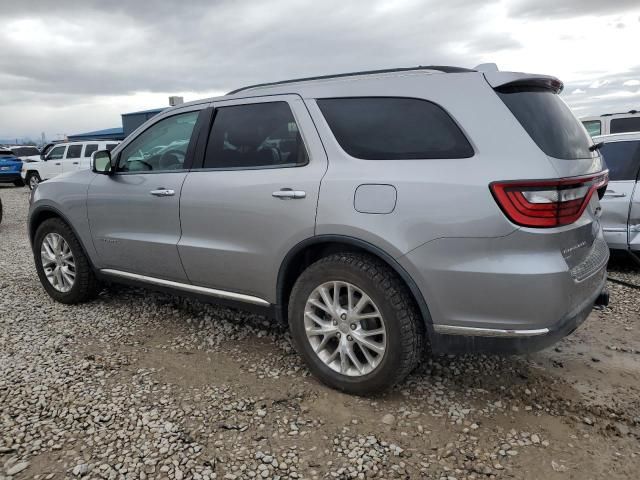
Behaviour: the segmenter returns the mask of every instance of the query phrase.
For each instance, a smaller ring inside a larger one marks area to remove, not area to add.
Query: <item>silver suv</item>
[[[183,104],[151,119],[111,152],[95,152],[92,169],[61,176],[39,185],[33,194],[28,226],[38,273],[45,290],[59,302],[78,303],[94,297],[102,281],[130,283],[253,309],[288,323],[296,347],[314,374],[331,386],[352,393],[376,392],[403,379],[418,362],[425,344],[434,352],[484,350],[520,352],[542,348],[573,331],[604,297],[608,253],[598,218],[607,178],[597,147],[558,95],[563,83],[549,76],[443,67],[420,67],[309,78],[242,88],[222,97]]]

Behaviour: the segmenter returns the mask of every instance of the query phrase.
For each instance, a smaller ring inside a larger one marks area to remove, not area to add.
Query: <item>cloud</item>
[[[586,93],[586,91],[582,89],[578,88],[571,91],[571,95],[582,94]]]
[[[640,80],[634,79],[630,80],[628,80],[624,82],[623,83],[624,86],[639,86],[640,84]]]
[[[510,16],[520,18],[563,18],[576,17],[588,15],[610,15],[635,10],[639,7],[637,0],[618,0],[614,1],[592,0],[517,0],[509,3],[508,10]]]

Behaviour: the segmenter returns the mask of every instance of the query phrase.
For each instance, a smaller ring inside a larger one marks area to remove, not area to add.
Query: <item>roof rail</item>
[[[606,117],[616,115],[631,114],[635,114],[640,113],[640,111],[633,109],[631,111],[625,112],[607,113],[600,115],[602,117]]]
[[[273,82],[251,85],[240,88],[227,93],[226,95],[232,95],[249,89],[280,85],[308,81],[330,79],[354,76],[363,76],[375,74],[401,72],[423,70],[436,70],[445,73],[458,73],[475,72],[476,70],[458,67],[448,66],[418,66],[414,67],[407,67],[387,69],[362,71],[310,77],[299,78]]]

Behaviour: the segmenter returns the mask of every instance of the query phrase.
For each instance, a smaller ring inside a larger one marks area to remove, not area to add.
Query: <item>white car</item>
[[[605,135],[634,132],[640,132],[640,112],[636,110],[630,110],[629,112],[623,113],[604,114],[600,116],[582,117],[580,120],[591,136]]]
[[[100,150],[112,150],[119,142],[117,141],[92,140],[88,141],[70,142],[59,143],[52,147],[48,151],[40,160],[22,163],[21,177],[31,190],[40,182],[54,177],[61,174],[73,171],[89,169],[91,166],[91,156],[93,152]]]

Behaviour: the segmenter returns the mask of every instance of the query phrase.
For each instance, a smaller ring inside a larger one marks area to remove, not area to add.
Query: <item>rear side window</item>
[[[250,168],[305,165],[308,159],[304,144],[289,105],[285,102],[266,102],[262,103],[221,107],[217,109],[207,147],[203,168]]]
[[[597,120],[592,120],[594,121],[584,121],[582,122],[589,135],[594,136],[600,135],[601,133],[601,121]]]
[[[612,181],[621,180],[636,180],[640,166],[640,141],[620,141],[618,142],[611,142],[605,144],[599,149],[609,170],[609,176]]]
[[[342,98],[318,99],[317,103],[333,134],[343,150],[353,157],[369,160],[439,159],[473,157],[473,149],[461,130],[444,109],[429,101],[411,98],[387,97],[358,97],[356,98]]]
[[[84,157],[90,157],[94,152],[98,150],[98,144],[88,144],[85,146],[85,150]]]
[[[611,119],[610,124],[610,133],[619,133],[636,132],[640,131],[640,117],[631,117],[629,118],[621,118]]]
[[[497,91],[498,95],[541,150],[548,156],[560,159],[572,159],[591,158],[597,155],[588,149],[593,143],[590,137],[562,99],[556,94],[546,89],[512,88]]]
[[[82,144],[78,144],[80,145],[70,145],[68,148],[66,159],[71,159],[80,158],[82,150]]]

